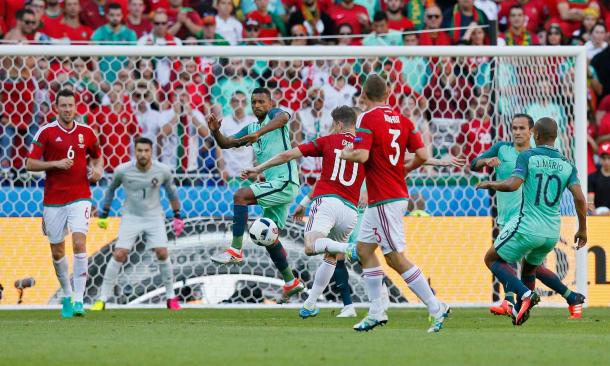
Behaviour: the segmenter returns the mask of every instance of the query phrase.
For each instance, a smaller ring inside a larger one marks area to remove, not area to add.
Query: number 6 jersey
[[[316,198],[328,196],[338,198],[351,207],[357,208],[360,195],[360,191],[364,178],[364,168],[359,164],[346,161],[339,158],[341,151],[346,147],[352,147],[355,138],[353,134],[349,133],[340,133],[326,136],[320,137],[310,142],[299,145],[298,148],[304,156],[315,157],[322,157],[322,170],[320,178],[316,183],[315,189],[312,198]]]
[[[358,118],[356,126],[357,135],[354,141],[354,149],[362,149],[369,150],[369,158],[364,165],[366,176],[369,206],[373,206],[397,200],[409,198],[405,180],[404,161],[405,151],[414,152],[418,149],[424,147],[420,134],[416,131],[413,123],[407,118],[395,112],[388,106],[380,106],[362,113]]]
[[[66,130],[58,121],[43,125],[34,138],[28,157],[36,160],[55,161],[68,158],[74,161],[72,167],[66,170],[52,169],[46,171],[43,205],[48,206],[62,206],[78,200],[89,200],[91,196],[87,174],[87,157],[98,158],[102,155],[96,135],[93,130],[88,126],[80,123],[74,122],[72,129]]]

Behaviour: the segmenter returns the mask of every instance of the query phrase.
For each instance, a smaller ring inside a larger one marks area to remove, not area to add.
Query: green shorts
[[[549,238],[530,234],[526,234],[518,232],[518,221],[506,224],[495,241],[494,246],[499,256],[508,263],[518,263],[524,258],[530,265],[541,265],[544,261],[545,257],[553,250],[559,238]]]
[[[294,202],[299,190],[299,186],[290,182],[275,180],[273,181],[254,183],[249,186],[253,192],[257,200],[257,204],[263,208],[263,217],[268,218],[274,221],[280,229],[284,229],[290,206]]]

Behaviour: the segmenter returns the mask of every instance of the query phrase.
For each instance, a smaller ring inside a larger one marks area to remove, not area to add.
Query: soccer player
[[[149,138],[141,137],[135,141],[135,160],[124,163],[116,167],[112,181],[105,194],[97,223],[100,228],[104,229],[108,227],[108,216],[112,201],[116,190],[122,185],[125,193],[125,202],[123,208],[123,215],[119,229],[118,238],[111,258],[107,265],[101,288],[101,296],[94,304],[91,310],[96,311],[104,310],[106,302],[111,295],[120,269],[140,235],[144,234],[147,248],[155,251],[162,280],[165,287],[167,308],[171,310],[179,310],[180,306],[173,288],[174,279],[172,267],[168,252],[168,241],[164,219],[164,211],[161,204],[160,189],[162,185],[168,197],[173,211],[173,228],[176,236],[180,235],[185,227],[180,215],[180,202],[177,195],[170,167],[152,159],[153,151],[153,143]]]
[[[363,167],[358,164],[339,159],[339,154],[344,147],[354,145],[356,113],[352,107],[342,106],[334,109],[331,114],[333,121],[333,128],[337,133],[321,137],[275,156],[269,160],[255,167],[244,170],[242,179],[252,178],[273,167],[304,157],[322,157],[322,170],[321,175],[315,186],[312,198],[314,202],[311,210],[311,214],[305,230],[305,254],[310,256],[324,253],[323,261],[315,273],[313,285],[299,314],[303,319],[316,316],[321,311],[316,306],[316,301],[328,285],[335,271],[337,260],[342,258],[347,246],[347,241],[357,221],[357,207],[364,175]],[[346,314],[350,311],[356,313],[353,305],[347,304]]]
[[[402,254],[405,244],[403,217],[407,208],[408,193],[405,180],[405,171],[415,170],[429,159],[420,135],[410,120],[394,111],[386,103],[389,91],[385,80],[374,74],[368,77],[364,84],[361,99],[367,110],[358,119],[353,149],[347,148],[341,151],[341,159],[364,164],[368,194],[368,206],[364,214],[361,229],[358,235],[357,251],[363,270],[363,276],[371,304],[368,315],[360,322],[353,326],[356,331],[367,331],[386,323],[388,319],[383,308],[381,294],[383,271],[375,252],[379,245],[388,265],[400,274],[410,288],[427,307],[431,318],[431,325],[427,332],[437,332],[441,330],[450,311],[449,307],[436,298],[421,270]],[[405,167],[403,163],[406,150],[416,153],[414,157]]]
[[[498,142],[471,162],[471,171],[479,171],[485,167],[494,168],[499,181],[509,178],[515,167],[519,153],[530,149],[531,131],[534,126],[533,118],[526,114],[517,114],[512,118],[511,127],[513,142]],[[580,318],[582,314],[582,305],[586,299],[583,295],[569,290],[561,281],[557,275],[541,264],[536,271],[536,278],[566,299],[571,318]],[[501,232],[506,224],[518,216],[522,198],[522,189],[520,188],[513,192],[497,192],[497,207],[498,213],[497,224]],[[514,294],[505,289],[505,298],[499,306],[493,306],[489,309],[494,315],[508,315],[512,304],[514,304]]]
[[[519,154],[514,171],[508,179],[495,182],[482,182],[477,185],[477,189],[492,189],[502,192],[514,192],[523,185],[521,205],[519,214],[506,224],[492,247],[486,253],[485,264],[507,289],[517,294],[517,304],[510,310],[514,325],[522,325],[529,317],[530,310],[541,300],[534,291],[537,267],[542,264],[547,254],[555,247],[560,235],[560,203],[562,195],[566,188],[572,193],[579,224],[575,239],[578,248],[583,247],[587,242],[586,223],[586,200],[582,192],[575,167],[557,150],[553,147],[557,135],[558,125],[552,118],[542,118],[534,125],[534,136],[537,147],[528,150]],[[510,264],[515,264],[524,259],[520,281]]]
[[[62,318],[69,318],[73,316],[84,316],[83,299],[87,281],[88,267],[86,248],[86,239],[91,209],[91,194],[88,182],[97,182],[103,175],[103,159],[97,136],[89,126],[75,122],[76,110],[75,96],[70,90],[62,89],[56,95],[57,120],[43,126],[34,137],[32,146],[25,167],[30,171],[45,171],[46,175],[43,204],[43,232],[49,238],[54,267],[63,293],[61,314]],[[65,238],[69,229],[72,233],[73,247],[73,275],[74,290],[71,285],[67,259],[65,255]],[[87,158],[89,158],[92,166],[88,168]]]
[[[230,247],[224,251],[211,257],[212,261],[219,264],[238,264],[243,261],[242,244],[248,218],[248,205],[260,205],[263,209],[263,217],[273,220],[280,229],[284,228],[290,205],[297,195],[299,186],[299,180],[297,167],[294,160],[267,170],[264,174],[265,181],[255,183],[247,187],[241,188],[234,193],[233,239]],[[237,133],[231,136],[224,136],[220,131],[221,122],[214,114],[208,115],[208,126],[219,147],[223,149],[233,148],[252,144],[258,165],[263,162],[280,153],[289,150],[291,146],[289,132],[287,124],[291,114],[278,108],[272,108],[273,104],[269,90],[265,88],[257,88],[252,91],[251,103],[252,110],[258,121],[250,124]],[[287,301],[289,297],[302,291],[304,287],[298,278],[295,278],[287,260],[287,254],[278,238],[275,244],[265,247],[269,255],[285,281],[281,302]]]

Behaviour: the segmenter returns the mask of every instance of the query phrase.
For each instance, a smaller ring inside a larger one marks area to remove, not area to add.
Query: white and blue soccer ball
[[[257,218],[252,224],[249,229],[249,234],[252,241],[256,244],[260,246],[268,246],[273,244],[278,238],[279,234],[279,230],[277,226],[274,221],[267,218]]]

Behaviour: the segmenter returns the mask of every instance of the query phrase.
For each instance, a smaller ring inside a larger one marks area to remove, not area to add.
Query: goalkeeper
[[[115,170],[113,179],[105,195],[97,224],[101,229],[106,229],[108,225],[108,215],[115,191],[122,184],[125,192],[125,202],[123,208],[123,215],[119,229],[118,238],[111,258],[107,265],[101,288],[101,295],[91,308],[92,311],[100,311],[105,309],[106,302],[111,295],[120,269],[139,236],[144,233],[147,248],[154,249],[157,257],[162,280],[166,290],[167,308],[171,310],[179,310],[180,306],[173,288],[174,279],[172,267],[167,248],[168,242],[164,219],[164,213],[160,198],[160,186],[164,187],[174,214],[173,227],[176,236],[180,235],[185,227],[180,214],[180,204],[173,181],[173,177],[169,167],[157,161],[152,161],[152,140],[142,137],[135,142],[135,152],[136,160],[119,165]]]

